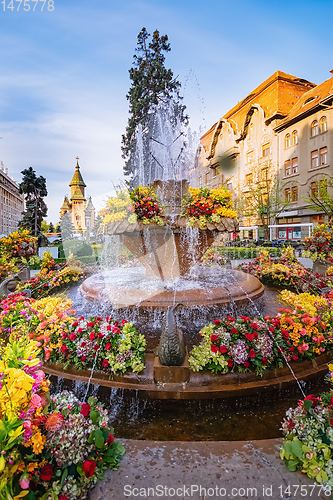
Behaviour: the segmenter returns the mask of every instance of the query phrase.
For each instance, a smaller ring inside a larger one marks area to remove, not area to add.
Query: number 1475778
[[[46,4],[45,10],[52,11],[54,10],[54,0],[4,0],[0,2],[3,7],[2,11],[8,10],[15,11],[19,11],[22,3],[23,4],[21,10],[28,11],[33,11],[38,10],[43,11]]]

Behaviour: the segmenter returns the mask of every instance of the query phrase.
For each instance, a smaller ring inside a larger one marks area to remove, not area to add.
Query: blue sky
[[[128,73],[136,44],[137,35],[144,25],[151,34],[156,29],[169,36],[172,50],[167,56],[166,63],[182,83],[185,102],[194,127],[208,128],[228,110],[278,69],[319,84],[330,77],[329,70],[333,67],[331,30],[329,23],[333,13],[333,1],[274,2],[213,0],[206,2],[179,0],[132,1],[104,0],[54,0],[54,11],[47,11],[47,3],[41,13],[41,2],[25,13],[22,3],[17,13],[18,2],[14,0],[14,12],[0,4],[0,157],[13,179],[21,181],[20,171],[30,166],[47,178],[49,215],[48,220],[57,221],[64,194],[70,193],[70,182],[78,155],[87,190],[98,206],[122,177],[121,136],[126,126],[128,111],[126,96],[130,83]],[[7,7],[11,0],[5,0]]]

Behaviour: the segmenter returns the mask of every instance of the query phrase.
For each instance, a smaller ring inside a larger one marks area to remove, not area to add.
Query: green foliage
[[[167,35],[160,36],[159,30],[155,30],[152,36],[147,32],[146,28],[142,28],[138,36],[137,48],[133,58],[133,66],[129,71],[131,83],[130,89],[126,97],[129,101],[129,118],[125,133],[122,137],[122,156],[125,160],[124,172],[126,176],[130,176],[130,183],[134,178],[134,155],[136,143],[136,131],[139,124],[151,132],[152,124],[150,119],[152,110],[161,103],[173,101],[176,111],[182,122],[186,122],[188,117],[184,115],[185,106],[180,103],[181,99],[179,91],[181,85],[179,81],[173,76],[173,72],[165,67],[165,54],[171,50]],[[151,137],[151,133],[147,133],[143,140],[149,141]],[[148,169],[149,158],[146,159]]]
[[[278,248],[270,247],[256,247],[252,248],[242,247],[231,247],[219,246],[211,247],[223,257],[231,259],[239,259],[256,258],[263,251],[267,251],[271,257],[279,257],[282,253],[282,249]]]

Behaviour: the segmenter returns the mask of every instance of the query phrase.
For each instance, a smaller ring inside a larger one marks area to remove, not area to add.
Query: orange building
[[[271,229],[271,237],[283,239],[300,239],[307,235],[315,213],[309,209],[303,199],[310,188],[309,181],[312,173],[311,162],[311,154],[320,156],[320,151],[326,149],[325,163],[320,166],[330,172],[328,151],[331,140],[328,135],[322,136],[320,144],[316,145],[311,134],[311,122],[316,123],[320,131],[320,120],[324,117],[326,122],[324,135],[329,128],[331,110],[328,110],[332,93],[332,78],[318,86],[313,83],[282,72],[277,71],[229,111],[202,136],[200,142],[201,146],[198,173],[199,185],[206,185],[211,188],[226,185],[231,189],[235,202],[246,199],[247,195],[247,186],[251,180],[248,172],[256,165],[260,169],[266,169],[268,163],[274,168],[281,181],[283,193],[290,197],[291,207],[286,209],[281,220],[292,225],[281,232],[275,227]],[[263,234],[259,219],[240,212],[239,217],[244,237],[262,238]],[[299,196],[296,196],[296,185],[299,181]],[[278,226],[280,220],[276,220],[274,225]],[[285,187],[286,183],[296,184]],[[289,161],[292,165],[289,172]],[[315,177],[320,174],[316,170]]]

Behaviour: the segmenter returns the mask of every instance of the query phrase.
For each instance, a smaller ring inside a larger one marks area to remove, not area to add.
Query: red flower
[[[283,329],[280,331],[282,332],[282,336],[286,339],[290,338],[289,337],[289,334],[287,330]]]
[[[312,408],[315,407],[318,402],[318,398],[316,397],[314,396],[316,395],[311,394],[311,395],[306,396],[304,400],[308,400],[312,401],[312,405],[311,406]]]
[[[86,356],[82,356],[81,358],[81,362],[82,360],[83,362],[86,360]]]
[[[228,363],[228,367],[231,368],[233,365],[233,360],[230,358],[227,363]]]
[[[53,468],[50,464],[47,464],[41,469],[40,473],[40,477],[42,481],[50,481],[51,477],[52,479],[53,472]]]
[[[230,331],[231,335],[232,334],[238,333],[238,330],[236,328],[232,328]]]
[[[211,342],[215,342],[218,338],[217,335],[213,334],[211,336]]]
[[[108,445],[112,444],[114,439],[113,438],[113,434],[109,433],[107,443],[106,441],[106,445]]]
[[[266,365],[268,363],[268,359],[265,357],[263,357],[262,362],[263,365]]]
[[[252,348],[249,353],[249,357],[251,358],[255,358],[256,355],[254,349]]]
[[[213,353],[217,353],[219,350],[218,346],[217,346],[213,344],[211,346],[211,350]]]
[[[220,352],[223,354],[227,353],[228,351],[227,347],[225,345],[221,345],[223,346],[220,346]]]
[[[91,477],[94,473],[96,468],[96,462],[93,460],[86,460],[83,464],[82,468],[87,478]]]
[[[246,334],[246,339],[250,341],[253,341],[254,337],[255,336],[251,333],[247,333],[249,334]]]
[[[214,320],[214,324],[218,326],[220,326],[220,320]]]
[[[69,500],[67,496],[63,495],[62,494],[59,498],[59,500]]]
[[[91,408],[89,404],[88,403],[84,403],[83,402],[82,407],[80,411],[80,415],[81,414],[85,417],[87,417],[90,413]]]
[[[78,322],[76,321],[72,323],[72,327],[77,327],[78,326]]]
[[[94,325],[94,323],[92,322],[88,322],[87,325],[87,327],[93,327]]]
[[[107,359],[104,359],[102,363],[102,365],[103,367],[107,367],[109,363]]]
[[[95,334],[96,333],[92,332],[90,334],[90,340],[94,340],[95,338]]]
[[[66,345],[63,345],[61,348],[62,353],[66,353],[66,352],[68,349]]]
[[[111,348],[111,343],[108,342],[105,346],[106,351],[107,350],[110,350]]]
[[[251,364],[247,361],[246,361],[243,363],[245,367],[249,367],[250,365]]]
[[[298,359],[298,356],[296,355],[292,355],[292,359],[295,361],[299,360]]]

